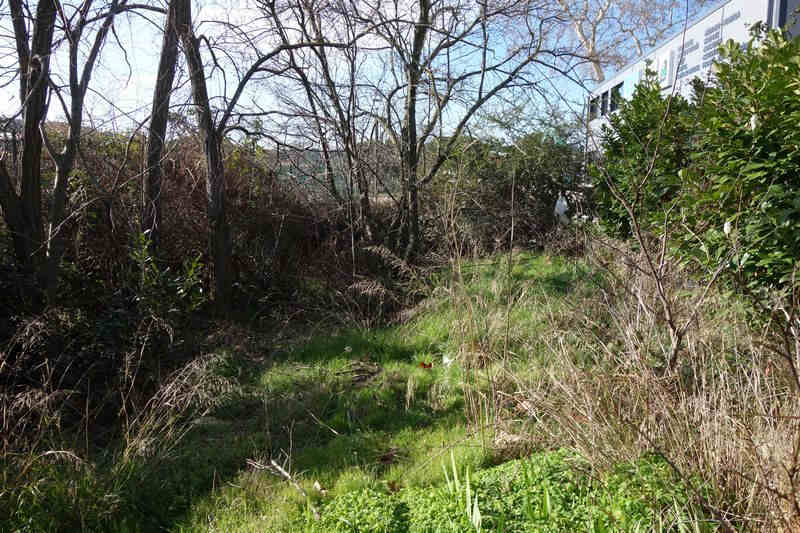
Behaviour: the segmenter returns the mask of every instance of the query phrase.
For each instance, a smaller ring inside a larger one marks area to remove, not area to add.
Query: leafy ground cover
[[[298,528],[313,531],[413,531],[417,532],[508,531],[601,531],[690,530],[702,524],[690,512],[683,485],[671,483],[672,476],[667,465],[655,458],[643,458],[639,463],[624,466],[598,479],[586,474],[587,464],[572,453],[562,450],[538,454],[481,471],[470,477],[469,468],[463,471],[460,478],[454,462],[446,484],[428,488],[413,488],[389,494],[369,488],[349,492],[333,499],[323,507],[321,520],[315,520],[308,515]]]

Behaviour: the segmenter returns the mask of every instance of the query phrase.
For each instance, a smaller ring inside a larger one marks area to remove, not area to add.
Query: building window
[[[604,116],[608,114],[609,104],[609,92],[605,91],[607,92],[602,93],[601,102],[601,114]]]
[[[611,89],[610,94],[610,112],[613,112],[617,110],[621,104],[623,83],[619,83]]]
[[[598,118],[599,106],[599,97],[592,97],[589,102],[589,120],[593,120]]]

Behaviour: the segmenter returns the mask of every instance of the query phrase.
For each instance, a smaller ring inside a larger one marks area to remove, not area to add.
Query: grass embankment
[[[465,531],[479,528],[486,531],[629,531],[703,526],[685,491],[664,462],[649,454],[600,470],[564,447],[569,439],[554,440],[552,429],[519,394],[550,371],[554,324],[571,320],[575,303],[596,290],[585,267],[556,258],[519,254],[509,272],[506,258],[459,265],[437,282],[431,296],[414,310],[414,316],[400,326],[379,330],[330,332],[321,327],[308,340],[283,347],[231,337],[228,348],[209,359],[204,379],[218,379],[217,397],[205,399],[214,407],[191,420],[184,433],[169,422],[143,422],[140,433],[130,438],[124,453],[116,453],[86,469],[80,485],[22,491],[17,502],[31,520],[43,516],[49,499],[81,501],[88,520],[75,524],[88,529],[204,531]],[[166,399],[153,409],[169,413],[174,406]],[[576,342],[575,360],[589,364]],[[58,515],[51,514],[53,529],[59,529]]]

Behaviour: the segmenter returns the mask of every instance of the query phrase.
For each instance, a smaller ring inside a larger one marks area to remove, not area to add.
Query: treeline
[[[235,145],[267,148],[280,166],[294,165],[293,174],[316,184],[317,198],[348,214],[348,223],[359,245],[382,245],[407,262],[425,250],[424,200],[474,118],[494,100],[522,95],[548,72],[570,72],[582,59],[563,38],[555,8],[534,2],[503,2],[481,9],[427,2],[405,6],[266,2],[224,11],[204,36],[195,34],[191,1],[173,0],[166,5],[120,1],[106,3],[86,2],[68,9],[48,0],[33,5],[16,0],[9,3],[17,63],[5,74],[19,87],[19,111],[3,123],[3,129],[13,137],[12,155],[0,169],[0,198],[8,243],[24,300],[34,308],[58,304],[65,273],[69,271],[69,226],[103,193],[105,203],[120,201],[98,184],[112,174],[126,183],[126,191],[138,186],[140,200],[125,215],[126,224],[136,224],[154,261],[168,261],[161,236],[180,229],[170,226],[162,204],[172,176],[166,174],[167,140],[188,123],[201,158],[192,170],[205,193],[203,261],[210,284],[206,289],[220,314],[231,310],[238,281],[234,247],[237,165],[229,150]],[[138,45],[120,41],[116,26],[128,22],[133,32],[161,26],[162,42],[146,133],[129,135],[116,168],[90,169],[84,161],[89,144],[85,130],[87,100],[98,89],[93,82],[107,67],[103,62],[111,47],[124,56]],[[193,109],[189,119],[170,123],[170,112],[179,97]],[[83,205],[73,196],[81,182],[81,168],[95,184],[83,190],[94,195]],[[49,134],[47,124],[56,107],[64,122],[59,135]],[[62,57],[68,59],[65,73],[55,67]],[[270,171],[261,175],[262,187],[269,187]],[[137,17],[147,17],[151,24],[145,29]],[[313,152],[315,158],[296,157]]]

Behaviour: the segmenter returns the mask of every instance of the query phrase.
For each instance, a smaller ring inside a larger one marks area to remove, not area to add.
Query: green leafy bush
[[[638,85],[630,101],[624,102],[604,133],[604,156],[590,169],[596,188],[596,209],[607,232],[618,237],[630,237],[634,217],[645,232],[666,232],[679,255],[712,271],[721,265],[730,267],[725,272],[751,289],[785,288],[792,278],[800,252],[800,190],[797,186],[800,160],[800,41],[786,39],[780,32],[758,30],[745,48],[731,41],[722,46],[713,85],[696,84],[693,103],[678,96],[664,95],[652,72]]]
[[[494,140],[485,140],[463,137],[446,163],[433,185],[431,205],[442,213],[437,216],[451,226],[445,231],[480,251],[507,246],[513,219],[515,244],[526,246],[540,244],[557,223],[554,209],[559,196],[577,191],[583,163],[582,144],[569,134],[577,130],[573,125],[555,124],[546,132],[533,132],[519,138],[510,145]],[[441,241],[440,235],[434,234],[430,239]]]
[[[202,271],[204,266],[200,261],[199,255],[193,259],[184,261],[182,272],[173,273],[169,267],[162,268],[150,253],[150,242],[145,234],[139,234],[134,247],[131,253],[131,257],[140,268],[141,281],[136,300],[143,312],[148,312],[161,317],[165,317],[172,313],[177,313],[182,317],[195,311],[205,303],[206,299],[203,289]]]
[[[681,200],[682,216],[690,231],[680,236],[682,254],[697,258],[712,267],[722,260],[730,260],[731,271],[753,289],[767,286],[780,289],[790,281],[800,253],[800,127],[800,40],[787,40],[778,30],[763,34],[759,32],[745,49],[731,41],[722,47],[722,60],[717,64],[715,84],[704,91],[699,105],[702,133],[693,155],[692,168],[684,174],[686,188]],[[697,247],[697,236],[703,245]]]
[[[663,96],[659,82],[654,72],[648,70],[645,77],[637,86],[631,99],[621,103],[618,113],[612,114],[602,133],[603,157],[589,169],[595,186],[595,209],[606,231],[615,236],[625,238],[631,236],[631,217],[620,198],[625,200],[644,229],[660,225],[673,204],[681,197],[680,171],[689,164],[692,153],[691,140],[696,129],[690,116],[693,106],[679,95]]]
[[[613,471],[598,478],[583,473],[584,463],[572,452],[564,450],[536,455],[476,473],[470,478],[467,474],[450,477],[444,486],[404,489],[398,493],[388,494],[369,489],[347,493],[332,500],[321,509],[321,520],[315,521],[309,516],[306,523],[314,531],[328,532],[339,531],[445,532],[488,531],[522,532],[527,531],[636,531],[659,530],[691,522],[699,526],[696,512],[689,503],[686,486],[676,480],[669,466],[657,457],[645,457],[633,464],[622,465]],[[476,520],[476,506],[481,518]]]
[[[373,489],[368,488],[352,492],[349,492],[332,500],[324,506],[320,521],[314,522],[310,530],[316,532],[339,531],[358,532],[393,533],[406,530],[405,521],[405,508],[402,502],[393,495],[379,492]]]

